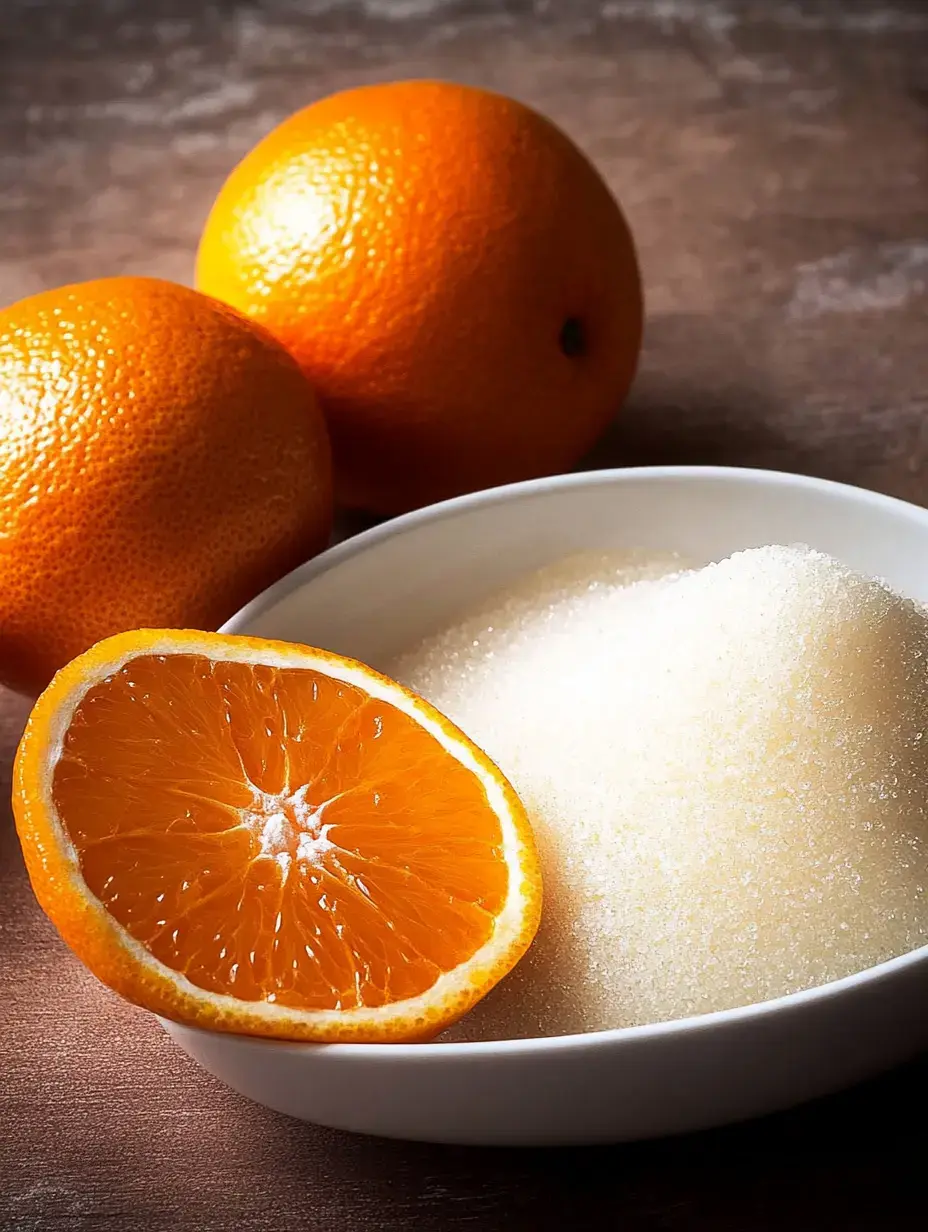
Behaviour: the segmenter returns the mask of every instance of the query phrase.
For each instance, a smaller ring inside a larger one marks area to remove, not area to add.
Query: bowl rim
[[[842,482],[783,471],[725,466],[659,465],[572,472],[486,489],[432,504],[388,520],[349,537],[295,568],[261,592],[221,626],[221,632],[239,633],[262,614],[327,571],[391,539],[429,523],[436,523],[478,508],[517,501],[560,490],[628,483],[690,481],[805,489],[907,517],[928,531],[928,510],[907,501]],[[803,1009],[890,980],[908,969],[928,964],[928,944],[855,973],[823,984],[759,1002],[661,1022],[564,1035],[445,1043],[318,1043],[239,1035],[231,1038],[248,1046],[357,1057],[417,1058],[421,1065],[456,1059],[622,1047],[660,1038],[701,1033]],[[159,1018],[165,1028],[213,1038],[224,1033]]]
[[[480,507],[508,503],[559,490],[640,482],[667,482],[686,480],[805,489],[898,513],[928,527],[928,509],[895,497],[842,482],[789,472],[758,468],[700,465],[658,465],[622,468],[608,468],[553,475],[490,488],[441,501],[386,520],[341,540],[288,572],[251,599],[221,626],[219,632],[239,633],[245,625],[319,575],[388,540],[429,523],[439,522]]]

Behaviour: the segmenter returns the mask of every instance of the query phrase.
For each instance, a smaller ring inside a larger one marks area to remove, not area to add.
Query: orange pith
[[[119,650],[143,640],[129,655],[100,656],[73,680],[56,680],[35,709],[17,759],[14,806],[29,870],[38,898],[67,941],[106,983],[156,1012],[208,1026],[295,1038],[404,1039],[428,1037],[455,1019],[507,972],[529,943],[538,919],[538,866],[524,812],[500,773],[438,713],[368,668],[303,648],[216,635],[146,633],[108,639]]]

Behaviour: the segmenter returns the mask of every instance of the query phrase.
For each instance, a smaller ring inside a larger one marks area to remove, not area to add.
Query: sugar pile
[[[687,571],[670,559],[580,559],[537,575],[387,667],[389,671],[434,702],[476,740],[510,777],[529,809],[543,853],[546,897],[542,929],[526,960],[455,1030],[454,1038],[506,1038],[646,1023],[751,1003],[853,973],[928,941],[928,621],[921,608],[816,551],[769,546],[740,553],[718,564]]]

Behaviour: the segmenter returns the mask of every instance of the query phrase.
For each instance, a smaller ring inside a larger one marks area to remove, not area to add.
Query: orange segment
[[[538,863],[526,814],[505,779],[480,751],[438,712],[396,684],[355,662],[304,647],[215,634],[145,631],[108,638],[61,672],[33,710],[17,759],[13,807],[32,883],[41,904],[73,949],[102,980],[146,1008],[198,1025],[292,1038],[397,1040],[429,1037],[464,1013],[511,968],[531,942],[541,909]]]

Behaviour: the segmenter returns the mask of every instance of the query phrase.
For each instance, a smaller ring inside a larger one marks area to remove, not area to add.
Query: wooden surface
[[[644,365],[632,398],[596,462],[716,462],[764,465],[845,479],[922,502],[928,501],[928,8],[916,1],[886,4],[724,0],[555,0],[547,3],[432,0],[275,0],[267,2],[0,0],[0,303],[64,281],[118,272],[152,273],[189,281],[195,240],[212,195],[236,158],[288,111],[333,89],[365,80],[439,74],[504,89],[550,112],[594,157],[625,204],[640,246],[650,302]],[[592,1228],[816,1232],[925,1227],[928,1061],[819,1105],[748,1126],[666,1143],[568,1152],[491,1152],[421,1147],[351,1138],[288,1121],[232,1096],[171,1047],[152,1020],[106,993],[70,958],[32,902],[7,811],[0,816],[0,1228],[28,1232],[50,1229],[310,1229],[314,1232]],[[10,758],[26,711],[20,699],[0,696],[0,754],[7,797]]]

